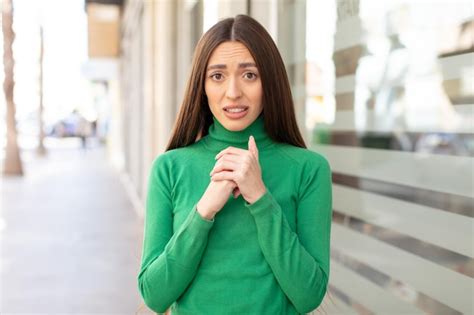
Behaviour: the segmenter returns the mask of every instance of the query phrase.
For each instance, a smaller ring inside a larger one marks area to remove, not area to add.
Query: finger
[[[236,163],[240,163],[242,160],[242,155],[226,154],[222,154],[224,155],[221,155],[215,165],[217,165],[220,161],[224,160],[226,161],[230,161]]]
[[[234,200],[235,199],[241,194],[240,191],[240,190],[237,186],[233,191]]]
[[[218,173],[213,174],[211,178],[212,181],[232,180],[234,179],[234,172],[226,171],[222,171]]]
[[[233,171],[237,170],[239,167],[239,163],[226,159],[225,161],[219,161],[212,170],[211,169],[210,176],[211,176],[216,173],[226,170]]]
[[[258,162],[259,157],[259,154],[255,139],[253,136],[250,136],[249,138],[248,147],[249,151],[254,155]]]
[[[255,159],[255,155],[251,152],[247,150],[243,150],[243,153],[238,155],[227,154],[223,154],[216,163],[217,166],[219,162],[224,160],[233,162],[237,164],[241,164],[244,163],[250,159]]]
[[[222,155],[226,154],[237,155],[245,154],[246,151],[248,151],[243,149],[232,147],[228,147],[217,154],[215,158],[217,161]]]

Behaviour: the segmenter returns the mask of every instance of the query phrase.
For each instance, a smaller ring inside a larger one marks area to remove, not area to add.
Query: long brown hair
[[[168,144],[166,151],[177,148],[184,147],[193,143],[199,138],[208,134],[208,128],[213,122],[212,114],[210,110],[204,87],[207,63],[212,53],[217,46],[226,41],[238,41],[247,47],[255,61],[261,77],[263,92],[262,100],[263,106],[264,127],[268,135],[276,142],[287,143],[295,146],[307,148],[299,131],[295,116],[294,107],[290,86],[284,64],[277,47],[265,28],[254,19],[246,15],[238,15],[234,18],[227,18],[217,23],[203,35],[197,45],[193,58],[191,72],[187,83],[183,101]]]

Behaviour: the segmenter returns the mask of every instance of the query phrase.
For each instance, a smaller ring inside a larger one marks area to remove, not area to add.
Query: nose
[[[230,99],[238,99],[242,94],[241,88],[239,83],[237,79],[235,78],[230,78],[230,80],[228,80],[228,83],[226,92],[226,96]]]

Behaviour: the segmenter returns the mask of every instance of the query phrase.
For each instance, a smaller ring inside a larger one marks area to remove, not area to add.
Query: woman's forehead
[[[235,41],[228,41],[223,43],[216,47],[212,53],[207,66],[212,66],[218,64],[241,63],[256,63],[246,46],[239,42]]]

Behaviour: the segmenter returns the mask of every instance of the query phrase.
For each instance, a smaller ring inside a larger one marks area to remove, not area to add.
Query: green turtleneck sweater
[[[141,269],[138,276],[139,288],[146,304],[155,312],[163,312],[171,306],[172,314],[294,314],[310,312],[320,304],[326,292],[329,274],[330,239],[332,203],[330,168],[325,158],[310,150],[272,141],[265,131],[263,119],[262,114],[244,130],[236,132],[228,131],[215,119],[207,135],[195,143],[186,147],[168,151],[156,158],[151,168],[146,206],[145,228]],[[216,162],[215,157],[220,151],[230,146],[247,149],[249,135],[254,135],[258,149],[263,181],[267,189],[266,193],[251,205],[240,196],[235,200],[231,194],[223,209],[210,221],[203,219],[196,210],[196,206],[210,182],[209,174]]]

